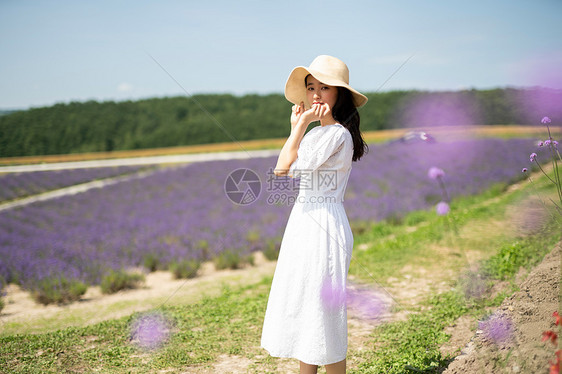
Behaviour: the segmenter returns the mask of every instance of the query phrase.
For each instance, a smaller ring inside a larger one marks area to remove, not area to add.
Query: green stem
[[[544,170],[540,164],[536,159],[536,157],[534,160],[535,162],[538,166],[541,171],[552,183],[557,184]]]
[[[557,162],[556,156],[554,152],[554,147],[551,143],[550,148],[552,157],[553,169],[554,173],[555,185],[556,185],[560,203],[562,204],[562,186],[559,172],[558,167],[558,160]]]
[[[532,179],[530,175],[529,174],[528,178],[533,188],[532,189],[533,191],[536,195],[546,212],[548,212],[555,221],[556,219],[556,217],[553,212],[549,209],[548,208],[545,202],[545,201],[540,195],[537,188],[536,189],[535,184]]]
[[[450,198],[448,192],[444,183],[441,177],[438,177],[438,182],[445,198],[445,201],[448,203],[450,203]]]

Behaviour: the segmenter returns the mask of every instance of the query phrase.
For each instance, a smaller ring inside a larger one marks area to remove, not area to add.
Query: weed
[[[233,250],[226,250],[214,258],[214,263],[217,270],[227,269],[238,269],[242,267],[247,264],[254,265],[254,259],[252,254],[247,255],[243,256],[239,251]]]
[[[196,276],[201,264],[200,261],[194,260],[183,260],[179,261],[175,261],[170,264],[169,269],[174,275],[176,279],[187,278],[192,278]]]
[[[108,274],[103,277],[100,285],[103,294],[111,294],[126,289],[132,289],[138,287],[139,283],[144,282],[145,278],[144,274],[138,273],[130,273],[123,270],[111,270]]]
[[[160,262],[160,258],[157,254],[153,253],[149,253],[144,256],[143,260],[143,264],[146,269],[151,272],[153,272],[159,269],[161,265]]]
[[[38,302],[45,305],[53,303],[62,304],[79,300],[81,296],[87,291],[87,285],[80,281],[75,279],[68,279],[61,275],[57,277],[48,277],[43,279],[33,286],[34,287],[31,293],[32,298]]]
[[[279,254],[280,246],[280,242],[279,244],[277,240],[268,240],[264,249],[263,248],[263,253],[266,258],[271,261],[277,260]]]

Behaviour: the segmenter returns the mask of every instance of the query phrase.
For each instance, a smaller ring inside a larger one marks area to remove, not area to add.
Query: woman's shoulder
[[[322,130],[317,131],[322,134],[327,134],[327,136],[332,137],[334,136],[347,138],[347,137],[351,138],[351,134],[347,128],[341,124],[339,123],[329,125],[325,126],[316,126]]]
[[[323,126],[319,125],[315,128],[318,128],[322,130],[320,131],[331,132],[343,132],[347,130],[342,124],[338,123],[334,123],[334,124]]]
[[[341,124],[339,123],[336,123],[327,127],[333,127],[334,129],[333,128],[334,133],[340,134],[342,136],[351,138],[351,134],[347,128]]]
[[[346,127],[338,123],[324,126],[319,125],[313,128],[308,132],[307,136],[311,139],[313,138],[317,140],[322,138],[345,137],[347,136],[352,137]]]

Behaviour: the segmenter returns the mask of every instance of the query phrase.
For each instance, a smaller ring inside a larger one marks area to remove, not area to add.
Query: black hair
[[[353,144],[353,154],[352,161],[358,161],[362,156],[368,152],[368,146],[364,140],[360,128],[360,117],[353,101],[353,97],[351,91],[343,87],[337,87],[338,91],[336,102],[332,110],[332,115],[336,121],[346,127],[352,136]]]
[[[346,88],[337,86],[338,93],[337,98],[333,108],[331,108],[333,118],[339,123],[348,129],[352,137],[353,143],[353,152],[352,161],[359,161],[362,156],[367,153],[369,149],[368,146],[364,140],[360,128],[360,117],[354,103],[352,93]],[[305,78],[305,87],[306,87],[308,76],[312,76],[309,73]]]

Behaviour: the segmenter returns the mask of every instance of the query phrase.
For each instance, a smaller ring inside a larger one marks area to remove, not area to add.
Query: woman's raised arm
[[[330,112],[330,108],[326,105],[313,105],[312,108],[305,111],[303,102],[299,106],[295,105],[292,109],[291,122],[292,127],[291,132],[280,153],[274,172],[275,176],[284,176],[288,174],[291,165],[297,158],[297,154],[299,146],[308,126],[311,122],[316,121],[323,117]]]

